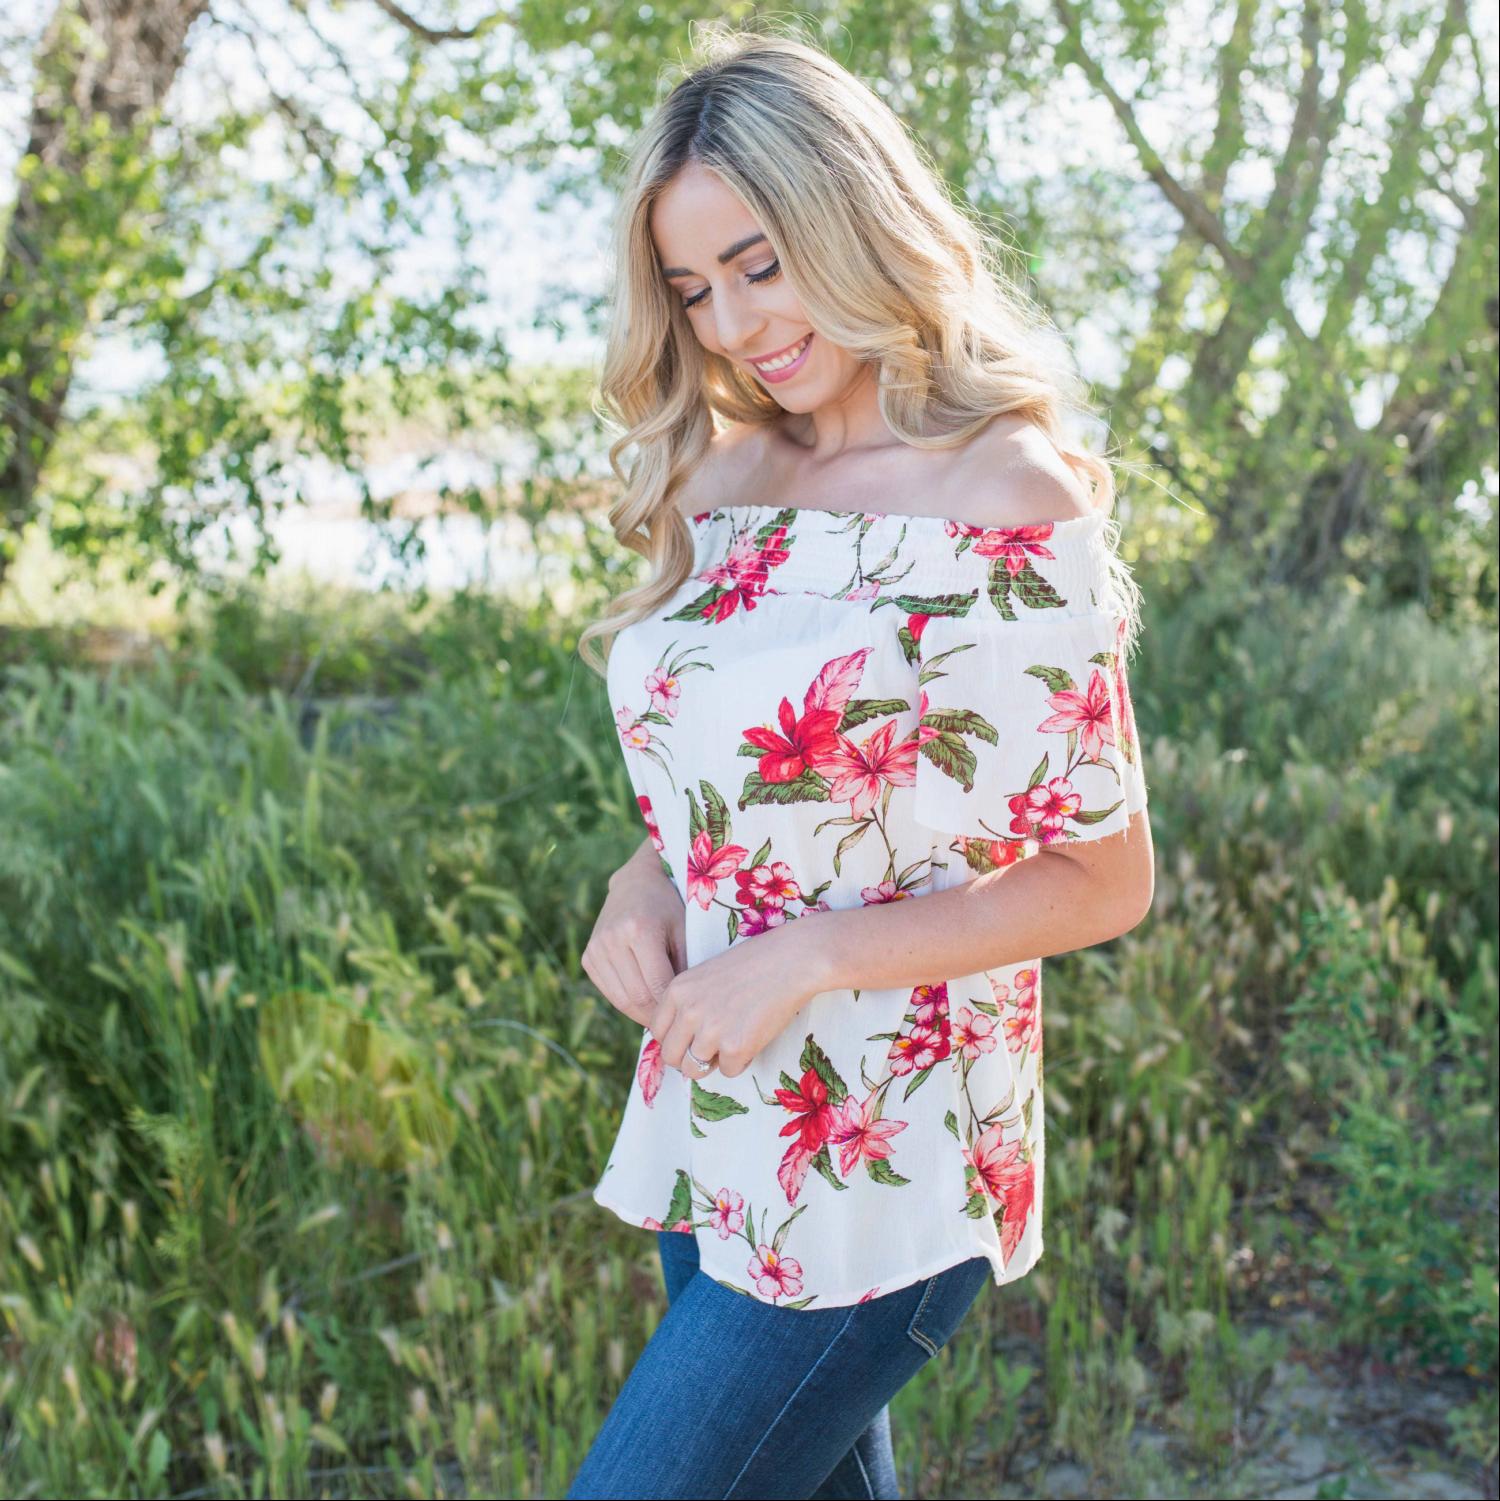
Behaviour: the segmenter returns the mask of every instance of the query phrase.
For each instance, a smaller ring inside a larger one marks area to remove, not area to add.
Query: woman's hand
[[[683,1071],[686,1048],[708,1064],[717,1057],[717,1069],[728,1078],[742,1073],[759,1051],[776,1038],[812,997],[828,987],[822,973],[820,948],[805,916],[783,926],[769,929],[678,973],[662,991],[648,1025],[660,1044],[662,1060],[693,1078],[707,1077],[689,1061]]]
[[[609,891],[580,960],[585,973],[609,1003],[644,1027],[656,1011],[658,998],[677,972],[686,966],[685,906],[674,884],[664,873],[648,842],[610,878]]]

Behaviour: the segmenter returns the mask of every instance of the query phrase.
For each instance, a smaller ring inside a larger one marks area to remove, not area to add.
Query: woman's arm
[[[679,1070],[688,1044],[705,1060],[715,1056],[726,1078],[742,1073],[752,1057],[785,1029],[814,995],[838,989],[896,989],[949,979],[1096,945],[1129,930],[1142,920],[1151,905],[1154,858],[1145,808],[1121,832],[1064,848],[1044,849],[1012,866],[977,876],[948,891],[856,908],[821,911],[763,932],[679,973],[662,991],[646,1023],[661,1044],[661,1060]]]
[[[1148,816],[1144,808],[1116,835],[1068,847],[1046,848],[1008,868],[980,875],[956,887],[919,898],[826,912],[775,931],[800,947],[787,957],[819,979],[816,990],[897,988],[994,969],[1026,960],[1071,952],[1105,942],[1139,924],[1153,900],[1154,860]]]

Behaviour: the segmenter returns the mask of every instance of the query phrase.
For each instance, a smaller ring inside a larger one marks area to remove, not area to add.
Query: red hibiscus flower
[[[756,768],[765,783],[784,783],[794,781],[816,762],[838,750],[837,726],[842,716],[842,710],[812,709],[799,718],[793,709],[788,698],[783,696],[778,713],[781,735],[767,726],[752,726],[743,731],[745,741],[767,753],[759,758]]]
[[[1008,1261],[1020,1239],[1035,1196],[1034,1161],[1021,1161],[1021,1139],[1004,1142],[1002,1128],[997,1125],[986,1130],[976,1141],[972,1150],[965,1149],[963,1157],[973,1168],[983,1190],[989,1197],[1002,1202],[1001,1247],[1004,1258]]]
[[[734,539],[723,561],[708,570],[703,576],[707,581],[725,586],[724,593],[703,613],[715,623],[721,623],[742,606],[747,610],[753,609],[766,588],[769,570],[785,562],[790,552],[780,545],[785,540],[786,528],[782,526],[776,529],[762,546],[758,546],[750,532],[744,532]]]
[[[814,1068],[808,1068],[802,1075],[799,1089],[778,1088],[775,1092],[776,1099],[794,1115],[794,1119],[786,1123],[778,1134],[785,1136],[797,1133],[799,1143],[805,1150],[815,1154],[827,1140],[836,1107],[829,1105],[827,1087]]]
[[[1029,554],[1039,557],[1051,559],[1055,556],[1043,543],[1052,535],[1052,522],[1008,528],[986,529],[971,548],[978,555],[1002,558],[1010,575],[1015,576],[1026,568]]]

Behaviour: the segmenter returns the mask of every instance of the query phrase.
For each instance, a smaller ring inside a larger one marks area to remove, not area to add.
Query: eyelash
[[[747,280],[756,283],[768,281],[778,274],[780,270],[779,258],[774,260],[763,271],[747,273]],[[689,309],[699,304],[707,295],[708,288],[691,298],[684,300],[683,305],[685,309]]]

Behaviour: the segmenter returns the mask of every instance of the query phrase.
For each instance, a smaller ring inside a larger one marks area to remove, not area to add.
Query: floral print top
[[[1147,799],[1122,650],[1125,640],[1102,514],[997,530],[931,516],[733,504],[694,515],[695,568],[665,607],[616,635],[608,660],[607,689],[638,808],[664,868],[685,901],[688,964],[825,910],[919,899],[1036,854],[1043,846],[1117,834]],[[694,1234],[703,1271],[744,1295],[790,1308],[843,1306],[890,1292],[979,1254],[989,1258],[997,1285],[1025,1275],[1041,1256],[1044,1148],[1042,966],[1032,959],[969,975],[936,973],[912,987],[819,992],[739,1077],[692,1080],[661,1062],[659,1045],[645,1027],[618,1136],[592,1196],[634,1226]]]

